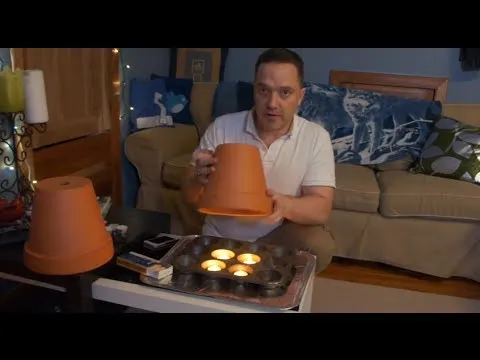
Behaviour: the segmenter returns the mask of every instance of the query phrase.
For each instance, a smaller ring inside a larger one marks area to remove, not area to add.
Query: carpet
[[[480,301],[449,296],[399,289],[349,282],[318,277],[315,279],[314,292],[312,302],[312,312],[317,313],[476,313],[480,313]]]

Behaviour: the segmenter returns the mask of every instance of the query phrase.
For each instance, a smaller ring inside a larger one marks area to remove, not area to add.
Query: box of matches
[[[117,256],[116,261],[117,265],[147,276],[157,279],[160,279],[171,274],[172,272],[172,267],[170,266],[168,267],[163,265],[160,261],[135,252],[129,252]]]

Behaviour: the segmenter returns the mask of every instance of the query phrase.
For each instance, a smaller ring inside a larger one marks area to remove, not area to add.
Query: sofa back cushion
[[[470,125],[462,123],[455,119],[445,116],[436,122],[431,134],[426,142],[417,165],[412,171],[418,173],[464,181],[480,184],[480,161],[477,155],[480,151],[480,127]]]
[[[201,82],[193,84],[191,95],[190,110],[193,119],[198,129],[200,134],[203,134],[206,129],[212,120],[212,113],[213,109],[214,99],[215,92],[217,88],[218,83],[199,83]]]
[[[219,83],[215,92],[212,117],[214,119],[225,114],[239,112],[252,109],[254,103],[253,96],[253,84],[249,82],[237,81],[239,82],[225,82]]]
[[[309,120],[320,124],[330,133],[334,149],[336,163],[347,163],[361,165],[375,165],[402,159],[410,154],[414,159],[418,157],[433,125],[433,121],[441,116],[442,106],[440,102],[434,101],[411,99],[354,89],[334,87],[329,85],[307,82],[305,86],[306,90],[305,97],[299,110],[299,115]]]

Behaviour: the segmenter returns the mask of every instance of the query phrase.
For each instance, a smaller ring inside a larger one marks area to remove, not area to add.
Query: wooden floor
[[[335,258],[331,265],[323,272],[319,276],[332,279],[367,284],[438,294],[480,300],[480,283],[464,279],[443,279],[395,268],[391,266],[381,264],[359,261]]]

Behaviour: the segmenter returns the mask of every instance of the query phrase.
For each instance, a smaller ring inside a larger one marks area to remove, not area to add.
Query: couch
[[[411,172],[413,158],[407,155],[398,160],[370,165],[347,163],[336,163],[337,188],[334,203],[334,208],[329,225],[335,239],[337,257],[383,263],[409,270],[442,278],[462,277],[480,281],[480,205],[475,202],[480,196],[480,187],[472,183]],[[137,199],[137,207],[170,213],[181,225],[184,233],[200,233],[203,217],[182,201],[180,193],[181,178],[201,135],[215,116],[214,102],[226,94],[218,94],[219,84],[197,83],[193,87],[190,100],[190,109],[196,125],[178,124],[171,128],[157,127],[136,132],[128,136],[125,145],[126,156],[137,169],[140,182]],[[343,88],[361,89],[411,98],[418,98],[442,102],[442,114],[476,125],[480,125],[477,115],[478,109],[475,105],[445,104],[448,80],[441,79],[384,74],[332,71],[329,84]]]

